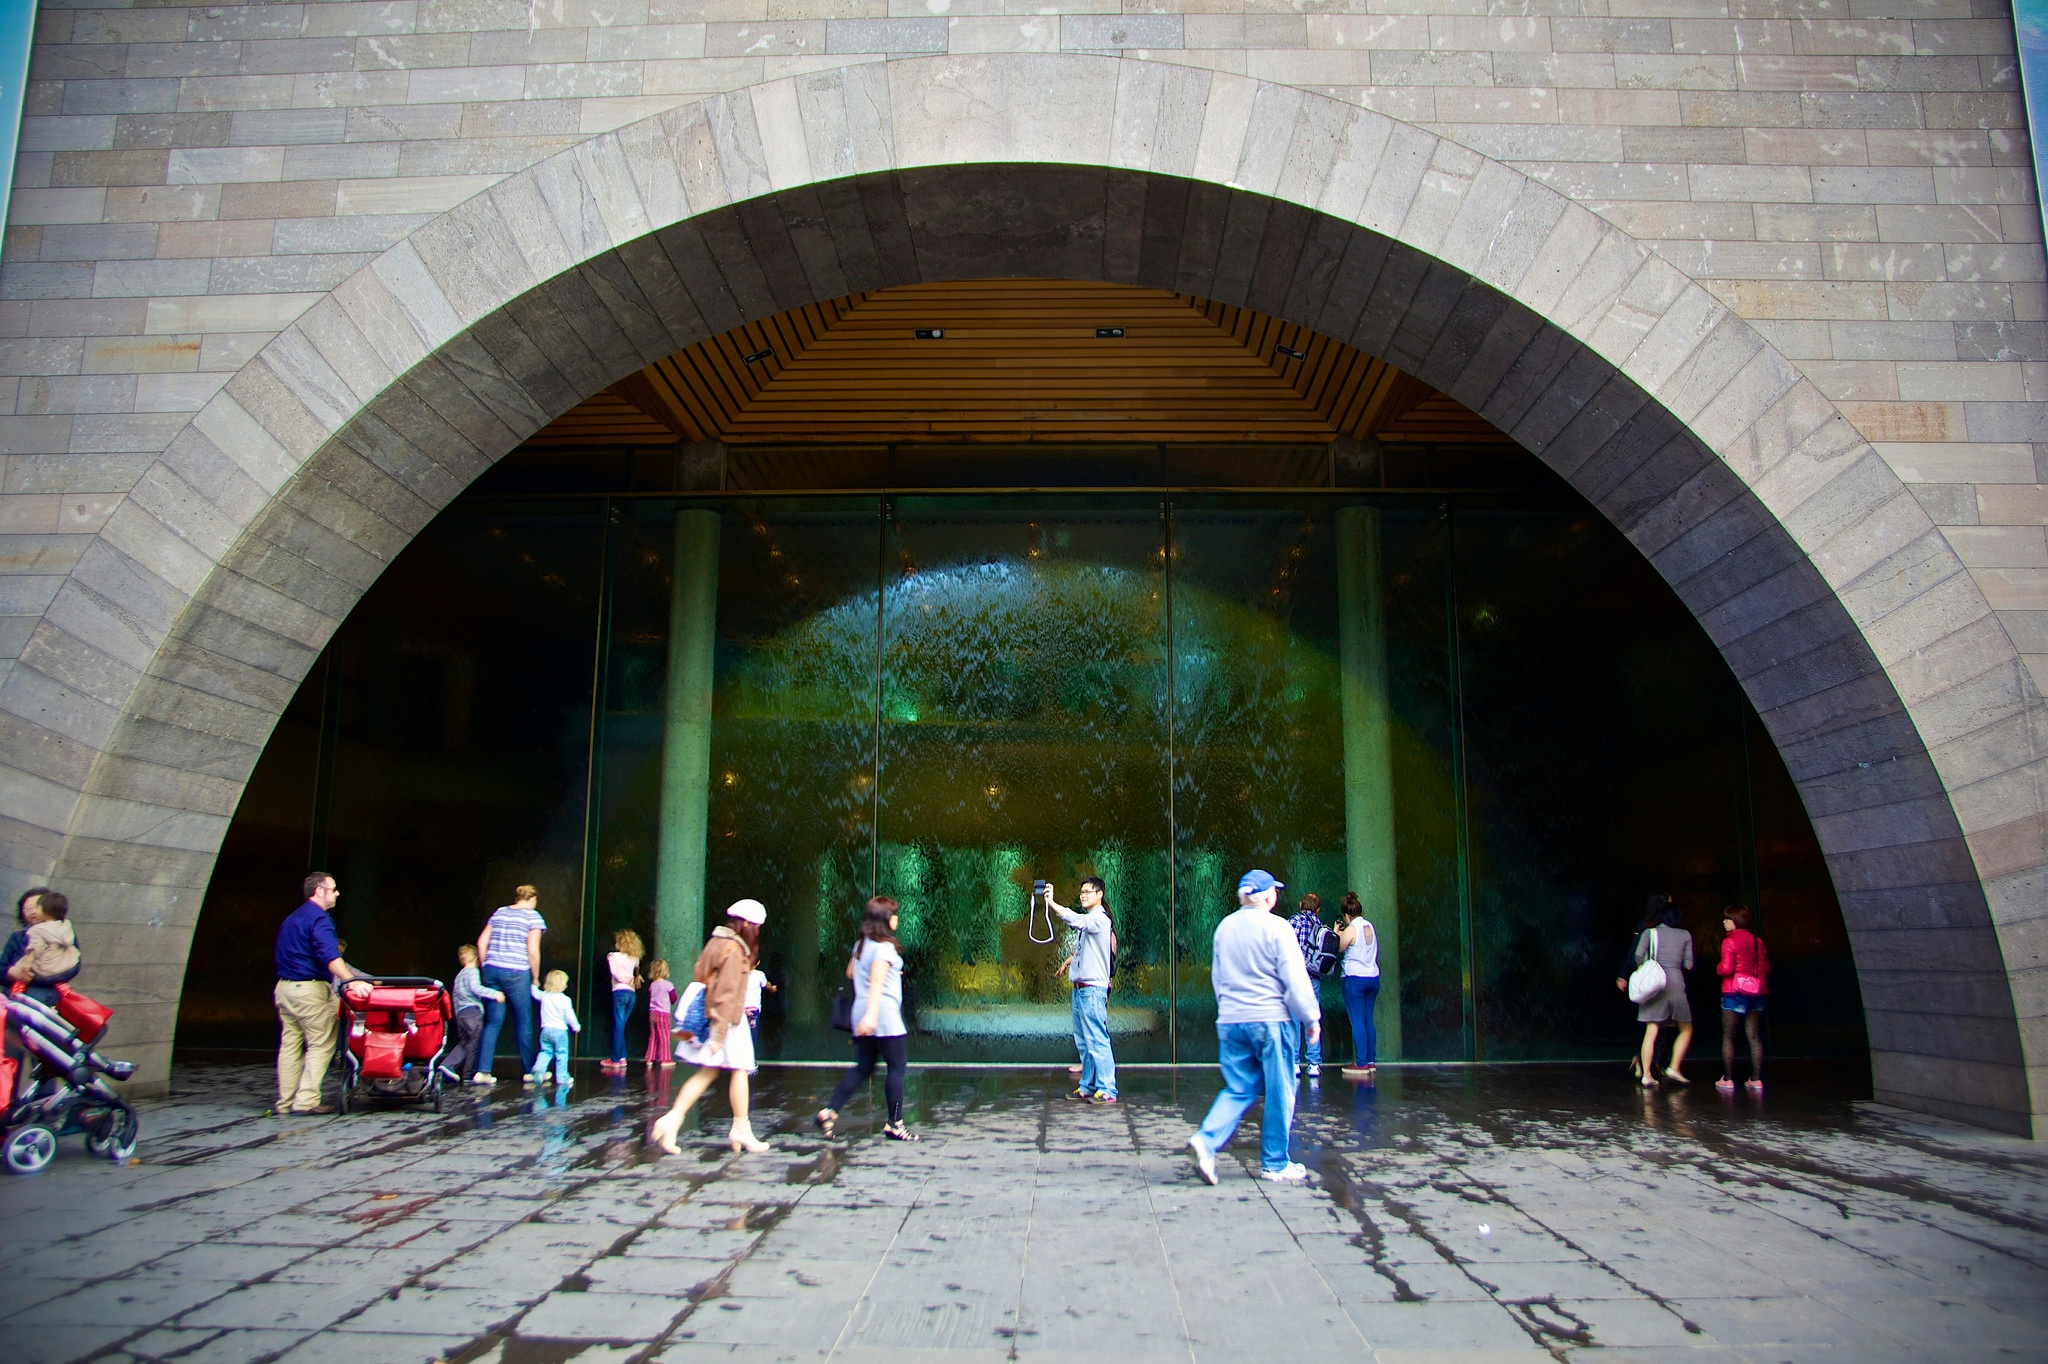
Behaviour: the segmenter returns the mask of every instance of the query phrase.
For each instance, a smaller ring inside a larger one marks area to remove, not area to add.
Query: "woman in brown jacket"
[[[651,1124],[650,1140],[668,1153],[681,1154],[676,1139],[688,1111],[723,1072],[730,1075],[729,1097],[733,1115],[729,1138],[732,1151],[766,1152],[770,1147],[756,1138],[749,1122],[749,1075],[755,1064],[750,1034],[744,1018],[746,980],[759,955],[759,933],[766,916],[765,906],[748,898],[733,904],[696,961],[692,981],[703,985],[709,1037],[697,1038],[684,1031],[682,1010],[674,1018],[679,1056],[699,1066],[680,1089],[669,1112]]]

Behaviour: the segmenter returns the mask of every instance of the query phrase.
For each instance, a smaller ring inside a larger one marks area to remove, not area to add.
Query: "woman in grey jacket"
[[[1660,1025],[1675,1025],[1678,1030],[1669,1067],[1663,1073],[1664,1078],[1681,1085],[1689,1083],[1680,1071],[1693,1035],[1693,1021],[1682,972],[1694,965],[1693,937],[1682,925],[1682,918],[1676,906],[1666,902],[1639,936],[1632,957],[1638,966],[1654,955],[1667,976],[1664,988],[1639,1004],[1638,1021],[1646,1025],[1640,1056],[1642,1087],[1653,1088],[1658,1080],[1652,1065]]]

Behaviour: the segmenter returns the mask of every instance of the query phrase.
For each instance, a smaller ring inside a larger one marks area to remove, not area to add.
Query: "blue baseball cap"
[[[1239,896],[1258,894],[1268,890],[1276,890],[1284,888],[1284,883],[1280,882],[1267,871],[1260,869],[1252,869],[1241,878],[1238,887]]]

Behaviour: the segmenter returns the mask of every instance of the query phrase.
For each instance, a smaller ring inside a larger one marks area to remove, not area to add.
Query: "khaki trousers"
[[[323,1081],[335,1050],[338,1021],[337,1004],[326,981],[282,981],[275,984],[274,1000],[282,1031],[278,1055],[278,1109],[308,1109],[320,1104]]]

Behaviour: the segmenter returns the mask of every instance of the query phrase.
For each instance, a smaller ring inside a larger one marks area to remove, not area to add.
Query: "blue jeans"
[[[1107,990],[1098,986],[1075,986],[1072,991],[1072,1018],[1077,1048],[1080,1053],[1082,1067],[1079,1088],[1090,1093],[1100,1093],[1113,1098],[1118,1095],[1115,1064],[1107,1021]]]
[[[1306,1068],[1312,1077],[1319,1075],[1323,1064],[1323,1053],[1320,1031],[1314,1041],[1309,1039],[1310,1024],[1298,1022],[1296,1035],[1297,1053],[1302,1067]]]
[[[487,998],[483,1001],[485,1017],[476,1068],[481,1073],[489,1073],[497,1054],[496,1047],[508,1010],[512,1016],[523,1075],[532,1072],[537,1054],[537,1002],[531,996],[532,977],[529,971],[486,966],[480,970],[481,981],[486,987],[503,992],[508,998],[503,1002]]]
[[[1264,1094],[1261,1124],[1261,1168],[1277,1172],[1289,1164],[1289,1143],[1296,1090],[1296,1022],[1218,1023],[1219,1064],[1225,1084],[1196,1135],[1211,1151],[1220,1151],[1229,1143],[1245,1113]]]
[[[558,1085],[570,1084],[569,1057],[569,1034],[567,1029],[542,1029],[536,1063],[532,1072],[537,1080],[544,1075],[552,1058],[555,1079]]]
[[[637,999],[637,993],[630,989],[614,989],[612,993],[612,1010],[611,1059],[622,1064],[626,1059],[626,1029]]]
[[[1361,1067],[1376,1065],[1376,1040],[1375,1007],[1382,978],[1346,975],[1342,981],[1346,1012],[1350,1021],[1354,1042],[1354,1064]]]

